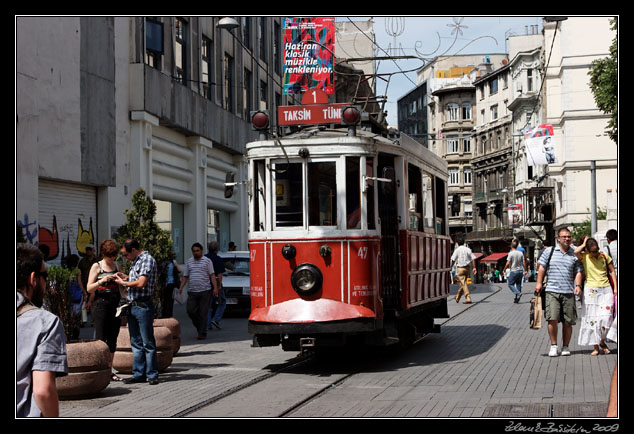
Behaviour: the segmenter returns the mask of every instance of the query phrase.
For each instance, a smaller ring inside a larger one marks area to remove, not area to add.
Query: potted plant
[[[70,292],[72,280],[77,278],[77,270],[70,270],[64,267],[53,265],[48,268],[47,289],[44,299],[44,308],[59,317],[64,327],[66,342],[67,359],[69,372],[67,376],[56,378],[56,384],[59,398],[84,398],[96,395],[109,385],[111,370],[109,366],[109,349],[103,341],[97,340],[72,340],[73,320],[71,309],[72,305]]]

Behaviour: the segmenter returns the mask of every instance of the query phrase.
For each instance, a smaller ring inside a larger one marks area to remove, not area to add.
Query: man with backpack
[[[561,228],[558,232],[557,243],[543,252],[538,261],[539,268],[535,293],[540,294],[543,289],[545,293],[545,318],[548,323],[548,330],[551,346],[548,355],[554,357],[561,355],[566,356],[571,354],[568,347],[572,334],[572,326],[576,324],[577,313],[575,296],[580,296],[583,276],[583,267],[571,248],[571,232],[566,228]],[[557,346],[558,322],[562,322],[562,347],[560,353]],[[548,277],[544,287],[544,278],[547,273]]]

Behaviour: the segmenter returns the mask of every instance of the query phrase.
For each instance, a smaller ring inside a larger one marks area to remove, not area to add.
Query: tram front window
[[[292,227],[303,226],[303,206],[302,163],[290,163],[288,164],[276,164],[275,183],[276,205],[276,210],[275,214],[277,227]]]
[[[309,226],[337,226],[337,197],[336,174],[336,162],[314,162],[308,164],[307,185],[308,183],[309,213]]]

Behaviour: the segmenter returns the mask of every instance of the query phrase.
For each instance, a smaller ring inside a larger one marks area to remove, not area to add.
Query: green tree
[[[590,77],[590,85],[597,107],[604,113],[611,115],[611,118],[607,125],[606,132],[611,139],[618,144],[618,41],[618,33],[617,33],[610,47],[610,56],[593,61],[590,67],[588,74]],[[618,18],[616,17],[610,20],[612,30],[618,32]]]
[[[148,251],[151,256],[156,260],[158,268],[157,286],[153,295],[154,303],[157,308],[155,312],[159,312],[158,308],[167,278],[166,269],[162,266],[163,262],[167,260],[172,249],[172,241],[169,232],[160,228],[154,219],[156,214],[156,206],[152,199],[147,196],[145,190],[141,188],[136,191],[132,197],[132,208],[125,211],[126,219],[126,223],[121,226],[114,235],[118,243],[122,245],[126,239],[134,239],[138,241],[142,249]]]
[[[573,224],[573,227],[571,231],[571,235],[573,239],[578,241],[582,239],[583,236],[588,236],[592,237],[595,235],[591,233],[591,220],[589,216],[582,222],[578,224]],[[607,217],[607,209],[597,208],[597,220],[605,220]],[[588,214],[590,211],[588,208]]]

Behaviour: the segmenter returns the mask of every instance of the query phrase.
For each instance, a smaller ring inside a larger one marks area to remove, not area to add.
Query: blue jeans
[[[523,279],[523,274],[524,274],[523,270],[517,270],[519,271],[514,271],[510,273],[508,280],[508,285],[510,289],[516,296],[521,294],[521,291]]]
[[[134,378],[142,378],[153,379],[158,377],[158,363],[153,323],[154,317],[154,308],[153,303],[150,299],[148,302],[140,302],[139,304],[131,306],[130,314],[127,316],[133,359],[132,373]]]
[[[214,298],[210,303],[209,307],[208,320],[207,328],[211,328],[211,321],[219,322],[223,315],[226,308],[226,298],[224,290],[222,286],[219,292],[220,301],[217,305],[215,312],[212,317],[213,308],[213,304],[217,303],[218,299]]]

